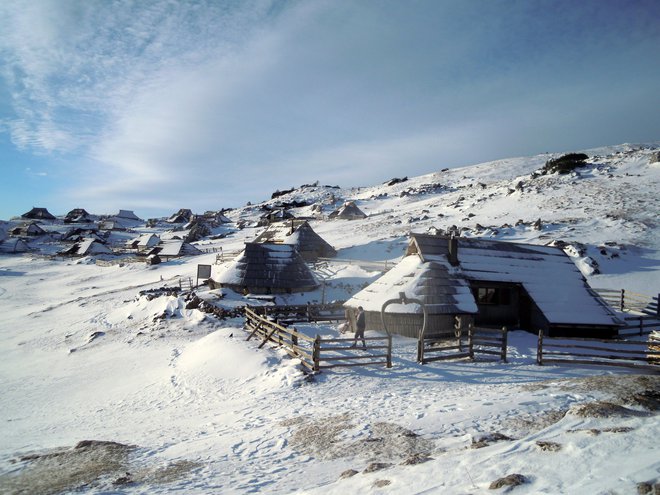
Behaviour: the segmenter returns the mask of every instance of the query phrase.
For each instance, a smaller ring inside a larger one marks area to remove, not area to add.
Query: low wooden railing
[[[300,359],[302,366],[309,371],[314,372],[329,368],[355,366],[383,365],[388,368],[392,368],[392,346],[391,337],[366,337],[366,348],[352,346],[354,338],[323,338],[317,334],[314,338],[298,331],[294,326],[289,326],[277,321],[273,321],[266,315],[258,314],[255,309],[247,307],[245,311],[245,328],[249,333],[246,341],[255,337],[262,339],[259,348],[270,342],[283,348],[290,356]]]
[[[498,356],[501,361],[507,362],[508,331],[507,327],[497,328],[492,328],[474,327],[470,324],[469,329],[469,341],[468,339],[470,358],[474,359],[475,354],[482,354]]]
[[[624,318],[626,325],[619,328],[618,333],[619,338],[648,335],[655,331],[660,331],[660,317],[656,317],[647,315],[640,315],[638,316],[628,316]]]
[[[499,356],[501,361],[507,362],[508,331],[506,327],[499,328],[489,328],[475,327],[471,323],[468,327],[467,336],[452,332],[443,337],[426,337],[422,340],[418,340],[418,352],[417,361],[422,364],[436,361],[467,358],[474,360],[476,355],[482,354]]]
[[[537,350],[537,365],[553,364],[576,365],[598,365],[627,367],[649,369],[660,372],[660,341],[654,336],[647,341],[620,340],[616,339],[608,340],[567,337],[555,337],[551,338],[543,336],[543,331],[539,331]]]
[[[593,290],[608,304],[612,307],[620,311],[633,311],[654,316],[660,316],[660,310],[658,304],[660,295],[651,296],[630,291],[623,289],[618,290],[614,289],[606,289],[594,288]]]
[[[256,313],[263,316],[267,316],[287,323],[333,321],[342,321],[345,317],[345,311],[342,302],[323,304],[289,305],[265,306],[257,306],[250,308]]]

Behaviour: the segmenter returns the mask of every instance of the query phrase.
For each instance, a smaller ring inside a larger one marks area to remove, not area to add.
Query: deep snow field
[[[417,365],[415,340],[395,336],[393,367],[338,368],[310,376],[282,351],[247,339],[240,317],[221,320],[186,306],[182,296],[142,296],[139,291],[177,285],[180,277],[195,277],[197,264],[216,264],[215,252],[149,266],[143,263],[95,264],[95,260],[44,256],[36,244],[34,253],[0,256],[0,493],[8,493],[372,493],[502,493],[508,488],[488,489],[493,481],[511,474],[523,475],[527,482],[512,489],[515,494],[643,494],[638,484],[660,480],[659,419],[660,376],[619,368],[536,366],[536,336],[520,330],[509,333],[509,363],[456,361]],[[456,225],[464,235],[542,244],[562,240],[593,287],[626,289],[654,296],[660,291],[660,165],[653,157],[660,147],[656,144],[588,149],[589,165],[572,174],[533,176],[551,155],[504,160],[412,178],[396,184],[344,189],[308,185],[272,201],[322,202],[325,216],[344,200],[354,200],[369,217],[363,220],[311,220],[314,230],[339,251],[337,261],[318,268],[326,290],[277,298],[282,303],[345,299],[381,274],[375,261],[397,262],[405,250],[407,233]],[[199,248],[235,251],[264,230],[255,225],[260,204],[227,212],[231,221],[248,223],[221,239],[198,241]],[[202,298],[226,309],[246,304],[241,295],[202,287],[195,292]],[[338,335],[337,324],[301,325],[308,334]],[[311,205],[291,210],[299,216],[313,216]]]

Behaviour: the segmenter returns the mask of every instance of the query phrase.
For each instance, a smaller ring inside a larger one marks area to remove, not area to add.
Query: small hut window
[[[478,287],[476,297],[478,304],[491,305],[506,305],[510,304],[509,288],[482,287]]]

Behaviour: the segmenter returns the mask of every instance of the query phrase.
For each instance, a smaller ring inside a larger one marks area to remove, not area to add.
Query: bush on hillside
[[[546,173],[554,173],[565,174],[571,172],[576,168],[584,166],[586,161],[589,157],[583,153],[570,153],[557,158],[548,160],[542,169]]]

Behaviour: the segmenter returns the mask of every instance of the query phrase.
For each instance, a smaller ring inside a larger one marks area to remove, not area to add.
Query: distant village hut
[[[203,254],[199,249],[181,239],[170,239],[166,240],[161,240],[157,245],[146,252],[147,256],[158,255],[159,258],[166,261],[175,258],[186,256],[193,256]]]
[[[189,209],[180,209],[166,220],[169,223],[180,223],[184,224],[190,222],[193,218],[193,212]]]
[[[46,208],[37,207],[33,207],[30,211],[23,214],[22,218],[38,220],[54,220],[57,218],[49,212]]]
[[[127,242],[127,248],[136,250],[139,253],[143,253],[151,249],[156,246],[160,242],[160,238],[158,235],[151,233],[146,233],[148,234],[143,234],[136,238],[132,239]]]
[[[61,240],[67,242],[77,242],[81,241],[85,238],[94,238],[99,241],[104,243],[105,239],[99,235],[98,229],[94,227],[95,228],[71,228],[66,232],[62,236]]]
[[[354,201],[349,201],[328,215],[330,219],[341,219],[350,220],[363,219],[368,216],[356,205]]]
[[[92,221],[92,219],[90,215],[85,209],[81,208],[76,208],[68,212],[64,219],[64,223],[88,223]]]
[[[258,222],[258,226],[266,226],[278,222],[295,218],[293,214],[287,210],[283,208],[276,208],[268,211],[261,216]]]
[[[114,217],[118,219],[129,220],[137,221],[141,221],[141,219],[131,210],[119,210],[119,214],[118,212]]]
[[[308,222],[304,220],[291,220],[272,224],[261,234],[253,242],[266,243],[287,244],[292,245],[306,262],[311,262],[315,261],[320,257],[333,257],[337,255],[336,250],[312,229]]]
[[[246,243],[244,251],[234,260],[213,277],[213,283],[222,287],[226,287],[240,293],[267,294],[302,292],[310,291],[318,287],[318,283],[300,255],[292,245],[285,244],[257,243]]]
[[[27,252],[29,251],[29,246],[23,239],[19,238],[12,238],[10,239],[0,240],[0,254],[15,254]]]
[[[382,329],[380,322],[380,310],[384,301],[397,297],[397,293],[404,292],[407,297],[420,299],[426,304],[429,315],[428,333],[448,334],[453,331],[456,317],[460,317],[464,326],[469,322],[484,326],[506,326],[544,332],[548,336],[590,336],[609,337],[615,334],[622,323],[608,306],[590,287],[570,258],[560,248],[489,240],[412,234],[404,259],[394,268],[344,303],[349,308],[365,307],[367,328]],[[387,314],[392,332],[416,338],[422,322],[421,309],[412,305],[389,305]]]
[[[35,237],[45,235],[48,233],[35,222],[26,222],[15,227],[9,230],[9,235],[16,237]]]
[[[113,254],[113,251],[107,246],[95,238],[87,238],[75,243],[68,248],[60,252],[61,255],[78,256],[89,256],[103,254]]]

